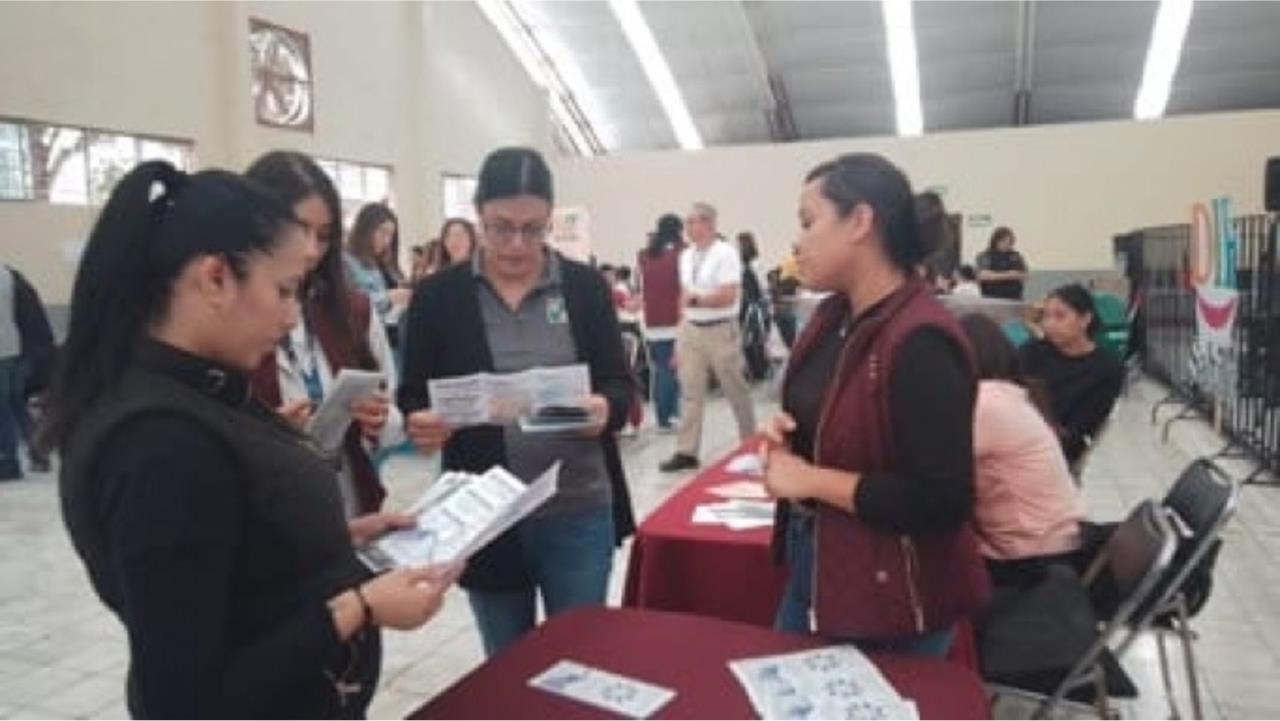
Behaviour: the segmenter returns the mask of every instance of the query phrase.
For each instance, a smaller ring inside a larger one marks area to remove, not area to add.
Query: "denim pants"
[[[789,574],[782,600],[775,618],[775,628],[779,631],[802,634],[811,633],[809,613],[812,602],[812,582],[814,567],[814,516],[807,514],[791,513],[786,535],[786,558]],[[954,628],[927,634],[891,639],[862,640],[848,639],[861,649],[869,651],[888,651],[943,658],[948,652],[954,637]]]
[[[540,594],[547,618],[574,607],[605,604],[615,545],[612,507],[604,506],[598,509],[543,518],[526,519],[516,527],[523,547],[524,559],[534,578],[535,587],[511,592],[468,591],[468,600],[478,623],[486,655],[492,656],[535,627],[537,616],[537,598]]]
[[[647,342],[650,358],[650,362],[653,385],[652,395],[658,426],[667,427],[672,426],[672,421],[679,413],[680,388],[675,370],[670,367],[674,351],[675,341],[671,340],[653,340]]]

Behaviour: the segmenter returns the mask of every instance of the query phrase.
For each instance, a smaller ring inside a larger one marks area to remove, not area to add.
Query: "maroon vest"
[[[680,317],[679,306],[680,284],[679,275],[679,258],[682,251],[678,248],[667,247],[656,257],[651,256],[647,250],[640,252],[637,262],[642,282],[644,319],[647,326],[654,327],[674,327],[678,325]]]
[[[853,514],[817,503],[813,600],[815,631],[823,636],[862,639],[896,638],[943,630],[979,609],[989,596],[989,580],[969,523],[954,531],[902,536],[867,526]],[[896,354],[907,337],[923,326],[940,330],[961,348],[973,369],[972,351],[959,325],[923,283],[913,278],[858,323],[845,347],[826,398],[815,441],[815,461],[821,466],[865,474],[897,467],[888,385]],[[848,316],[847,303],[843,297],[832,297],[821,304],[793,350],[792,369],[826,333],[833,333]]]
[[[350,291],[348,305],[350,312],[349,327],[354,338],[339,331],[329,314],[319,303],[310,300],[307,315],[310,330],[314,332],[334,375],[344,368],[376,370],[366,339],[369,331],[370,305],[369,298],[362,293]],[[362,441],[361,429],[353,422],[344,437],[343,449],[351,471],[361,514],[378,512],[386,494]],[[282,402],[276,351],[272,350],[265,358],[252,377],[253,390],[258,399],[272,408],[278,408]]]

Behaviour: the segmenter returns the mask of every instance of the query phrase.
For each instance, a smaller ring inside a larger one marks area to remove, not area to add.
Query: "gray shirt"
[[[477,252],[472,266],[481,313],[496,373],[518,372],[537,366],[562,366],[580,363],[569,320],[569,311],[562,292],[560,261],[554,253],[548,253],[543,278],[514,311],[505,303],[483,275],[480,256]],[[532,515],[542,517],[605,507],[612,501],[603,449],[599,440],[570,434],[524,434],[515,423],[503,427],[508,470],[526,482],[532,481],[556,461],[562,462],[557,495]]]

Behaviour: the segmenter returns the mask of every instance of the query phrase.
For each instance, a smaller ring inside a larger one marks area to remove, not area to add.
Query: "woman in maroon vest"
[[[339,371],[344,368],[381,371],[387,388],[397,387],[397,370],[382,323],[375,322],[369,298],[348,286],[342,258],[342,216],[339,196],[330,178],[308,155],[290,151],[273,151],[257,159],[245,173],[290,207],[309,235],[308,272],[302,291],[302,316],[297,326],[264,361],[252,379],[256,396],[277,409],[299,428],[305,426],[311,412],[323,401]],[[352,408],[353,423],[348,430],[338,454],[340,487],[348,518],[378,511],[386,495],[370,457],[376,449],[392,447],[404,441],[403,418],[384,391],[356,402]]]
[[[659,428],[666,431],[674,430],[674,420],[679,413],[679,383],[673,363],[676,329],[679,323],[679,298],[680,290],[678,264],[683,245],[683,223],[677,215],[665,214],[658,220],[656,229],[650,236],[648,245],[639,255],[637,261],[641,283],[646,342],[648,347],[653,375],[652,396]]]
[[[785,555],[791,575],[777,619],[779,629],[853,640],[872,647],[942,656],[950,647],[954,624],[976,610],[986,597],[988,581],[970,529],[973,495],[972,422],[976,385],[970,349],[960,327],[913,271],[934,249],[938,217],[919,217],[910,183],[900,170],[879,155],[849,154],[818,166],[808,176],[801,196],[798,259],[801,282],[811,290],[830,292],[796,343],[783,385],[783,412],[769,425],[764,477],[770,493],[780,500],[774,548]]]

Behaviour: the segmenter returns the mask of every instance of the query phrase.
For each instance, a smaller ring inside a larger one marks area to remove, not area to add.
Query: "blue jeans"
[[[19,453],[19,437],[24,431],[23,426],[26,421],[25,400],[25,377],[21,357],[0,360],[0,480],[11,480],[21,478],[23,474]]]
[[[809,613],[812,602],[812,585],[814,556],[813,535],[814,522],[812,516],[792,513],[787,527],[785,555],[789,570],[789,576],[775,620],[775,628],[784,632],[802,634],[811,633]],[[894,639],[866,640],[849,639],[863,651],[887,651],[942,658],[949,652],[954,636],[954,628],[918,636],[910,636]]]
[[[671,427],[673,418],[679,415],[679,404],[680,390],[676,372],[670,367],[674,352],[675,340],[648,340],[653,387],[652,395],[658,424],[663,427]]]
[[[578,606],[605,604],[612,565],[615,539],[612,507],[606,506],[599,509],[545,518],[526,519],[517,526],[526,564],[534,579],[535,587],[513,592],[468,591],[468,599],[478,623],[486,656],[493,656],[536,626],[537,597],[540,592],[547,618]]]

